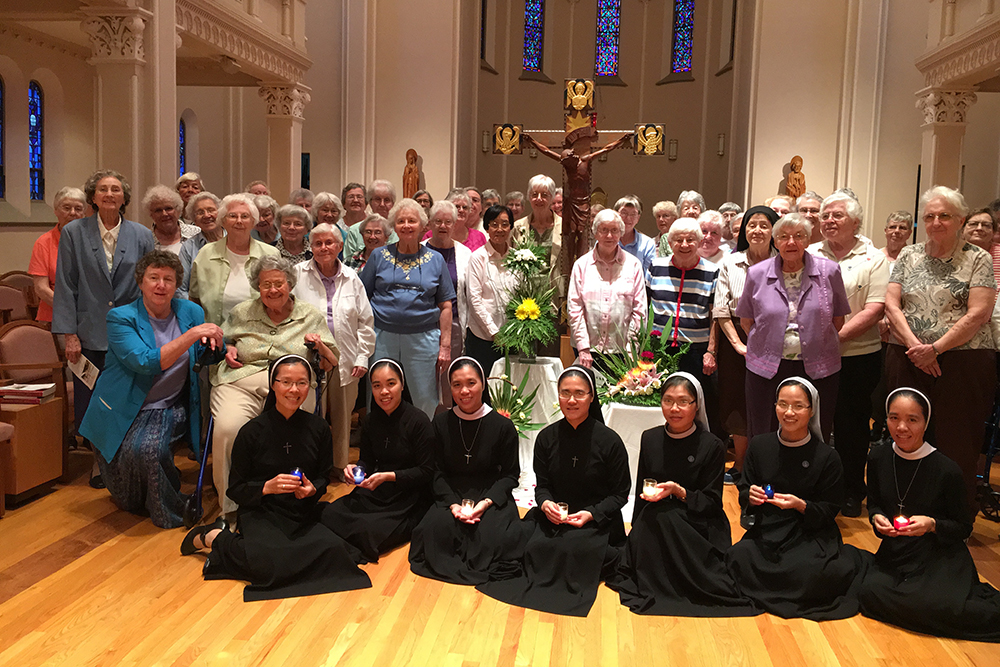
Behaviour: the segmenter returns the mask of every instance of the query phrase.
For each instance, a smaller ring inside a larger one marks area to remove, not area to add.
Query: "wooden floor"
[[[4,667],[148,665],[378,665],[419,665],[467,667],[494,665],[565,665],[598,667],[664,665],[904,665],[915,666],[969,665],[1000,666],[1000,646],[937,639],[905,632],[862,617],[820,624],[765,615],[748,619],[690,619],[635,616],[619,604],[617,595],[602,586],[589,618],[568,618],[506,606],[467,588],[419,578],[409,572],[404,548],[365,568],[373,580],[372,590],[249,604],[242,602],[242,583],[201,580],[202,558],[178,556],[183,530],[159,530],[147,520],[115,509],[106,493],[88,487],[89,453],[73,453],[70,459],[79,476],[71,483],[9,512],[0,523],[0,663]],[[970,545],[982,576],[1000,586],[1000,525],[978,518]],[[865,519],[840,519],[846,541],[869,549],[876,544]],[[178,456],[186,484],[193,484],[195,464]],[[726,487],[725,501],[730,517],[737,516],[735,488]]]

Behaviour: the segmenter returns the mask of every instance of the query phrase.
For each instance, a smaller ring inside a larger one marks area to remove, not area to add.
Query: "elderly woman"
[[[739,325],[736,309],[743,293],[749,268],[773,256],[775,252],[772,242],[772,228],[778,220],[777,214],[769,207],[757,206],[748,210],[744,216],[747,222],[740,227],[734,252],[725,256],[721,264],[713,304],[713,317],[725,338],[718,346],[719,413],[722,424],[733,440],[735,455],[734,466],[726,473],[725,482],[732,485],[739,479],[747,447],[747,405],[745,389],[746,373],[746,334]]]
[[[289,195],[288,200],[289,204],[301,207],[311,214],[312,207],[315,195],[312,191],[306,188],[300,188],[292,191]]]
[[[804,193],[795,200],[794,211],[802,215],[812,223],[813,227],[813,231],[811,243],[823,242],[822,227],[820,223],[820,210],[823,200],[823,198],[813,191],[809,190]],[[841,194],[847,194],[841,191],[837,192]]]
[[[990,321],[997,285],[992,272],[992,259],[985,250],[963,240],[961,234],[968,208],[961,193],[939,185],[925,192],[920,200],[920,214],[928,241],[906,247],[901,251],[892,271],[886,297],[886,306],[892,334],[886,360],[887,386],[891,389],[903,386],[917,388],[929,397],[937,415],[928,428],[931,442],[962,469],[968,508],[975,507],[976,471],[987,418],[993,403],[996,381],[995,353]]]
[[[65,334],[65,354],[70,363],[77,363],[82,354],[102,371],[108,346],[107,329],[107,313],[113,308],[130,304],[141,295],[133,275],[136,265],[143,256],[154,249],[155,241],[151,232],[141,224],[124,219],[124,212],[131,199],[131,187],[121,174],[112,170],[100,170],[91,175],[84,187],[85,196],[93,212],[90,217],[72,221],[63,228],[60,236],[54,295],[52,333]],[[74,375],[74,401],[75,425],[79,428],[90,401],[91,389]]]
[[[798,214],[787,214],[774,225],[772,235],[779,254],[771,260],[757,263],[748,270],[742,297],[735,312],[748,336],[746,358],[747,435],[749,439],[777,429],[777,418],[769,408],[778,386],[785,379],[794,376],[807,376],[817,388],[825,406],[820,436],[826,442],[832,432],[841,363],[839,331],[851,310],[839,267],[835,262],[804,252],[812,232],[810,221]]]
[[[200,232],[182,243],[179,255],[184,271],[183,283],[178,287],[177,294],[179,298],[189,298],[191,266],[202,247],[209,243],[217,241],[223,237],[223,229],[218,218],[218,209],[222,202],[218,197],[209,192],[203,192],[191,197],[188,203],[186,213],[187,218],[194,221]]]
[[[563,188],[557,188],[554,194],[550,207],[555,214],[561,217],[563,209]]]
[[[303,207],[291,203],[280,208],[276,216],[276,223],[281,236],[274,246],[282,257],[290,261],[293,265],[312,258],[312,253],[308,246],[308,233],[312,226],[312,217],[309,211]]]
[[[220,204],[217,216],[221,221],[227,235],[223,238],[207,244],[198,252],[191,267],[189,283],[189,298],[201,305],[205,312],[206,321],[221,325],[234,306],[257,295],[255,284],[250,281],[249,272],[253,262],[265,256],[278,256],[278,250],[250,237],[259,215],[258,211],[249,195],[239,193],[226,196]]]
[[[186,208],[192,196],[204,191],[204,186],[200,175],[194,172],[186,172],[179,177],[175,184],[174,190],[180,196],[182,204],[177,208],[178,216],[186,212]],[[198,229],[187,220],[181,219],[179,224],[184,234],[184,238],[188,238],[198,233]]]
[[[547,250],[550,268],[550,279],[559,299],[566,295],[566,287],[562,272],[563,257],[562,246],[562,218],[554,213],[550,207],[556,189],[555,182],[548,176],[540,174],[529,179],[529,196],[530,209],[527,215],[514,222],[513,235],[515,239],[529,238]]]
[[[716,329],[712,325],[712,310],[716,282],[719,270],[717,266],[708,262],[697,253],[703,236],[697,221],[691,218],[679,218],[671,227],[667,237],[672,250],[671,257],[655,259],[652,266],[650,287],[654,317],[654,328],[663,338],[665,345],[678,349],[685,344],[689,344],[688,351],[680,358],[679,369],[694,375],[706,390],[708,408],[713,411],[716,404],[713,387],[708,383],[708,378],[716,369],[717,339]]]
[[[492,206],[500,204],[501,199],[498,191],[494,189],[487,189],[482,191],[482,200],[481,204],[484,212]]]
[[[324,316],[313,306],[290,295],[296,284],[297,275],[288,260],[268,254],[252,263],[250,281],[259,297],[245,300],[231,310],[224,325],[227,346],[225,359],[211,373],[211,411],[214,419],[213,452],[213,478],[226,516],[236,511],[236,502],[227,496],[232,445],[236,434],[245,423],[261,413],[269,389],[268,364],[286,353],[309,357],[308,345],[314,347],[322,369],[328,371],[338,364],[338,350]],[[311,394],[306,403],[306,409],[311,411],[315,405],[315,396]]]
[[[515,221],[520,219],[524,212],[524,194],[519,191],[513,191],[508,193],[504,197],[504,205],[510,209]]]
[[[446,261],[441,254],[420,244],[419,239],[426,222],[424,209],[412,199],[403,199],[389,211],[389,221],[399,238],[399,242],[378,249],[372,253],[361,274],[375,317],[376,343],[375,359],[390,358],[399,359],[408,370],[409,382],[415,396],[415,405],[431,418],[438,403],[437,378],[441,368],[446,368],[451,359],[452,301],[457,296]]]
[[[489,373],[494,363],[503,356],[502,351],[493,346],[493,340],[506,320],[506,304],[516,282],[516,276],[503,264],[509,250],[513,215],[509,208],[497,205],[486,210],[484,217],[484,222],[489,239],[488,243],[473,253],[469,261],[466,283],[468,304],[468,328],[465,340],[466,353],[480,364]],[[485,399],[489,403],[488,391]]]
[[[845,500],[842,512],[847,517],[861,516],[861,501],[866,497],[865,472],[870,433],[869,426],[871,399],[880,379],[882,366],[881,343],[878,325],[884,314],[885,293],[889,276],[888,263],[884,255],[869,242],[859,237],[863,218],[862,206],[846,194],[836,193],[822,201],[820,213],[824,242],[808,247],[809,252],[838,263],[851,310],[839,332],[841,361],[838,396],[834,416],[834,442],[844,468]]]
[[[613,208],[619,215],[624,225],[624,230],[618,243],[625,251],[639,260],[643,270],[645,282],[649,282],[649,268],[656,254],[656,246],[652,239],[635,229],[642,212],[642,204],[638,197],[633,195],[629,195],[618,200]]]
[[[360,225],[360,232],[364,241],[364,247],[344,262],[351,268],[359,272],[363,269],[369,258],[374,250],[385,245],[392,231],[387,220],[381,216],[373,213],[368,215]]]
[[[434,203],[433,198],[429,191],[425,190],[418,190],[414,195],[414,200],[418,202],[428,212],[430,208]]]
[[[257,195],[253,197],[253,202],[258,207],[259,219],[251,234],[254,239],[268,244],[274,246],[277,242],[279,235],[275,219],[279,207],[277,202],[272,197],[266,195]]]
[[[963,229],[963,236],[966,241],[981,248],[990,253],[993,260],[993,268],[994,276],[1000,283],[1000,246],[992,241],[998,228],[990,209],[986,207],[971,212]]]
[[[698,254],[707,261],[718,266],[729,251],[722,244],[724,232],[726,228],[722,214],[712,209],[704,212],[698,217],[697,221],[702,231],[703,236],[698,248]]]
[[[676,204],[680,217],[687,217],[697,219],[707,208],[706,202],[701,194],[692,190],[690,191],[682,191],[678,197]]]
[[[424,241],[424,245],[440,254],[445,260],[456,296],[452,304],[451,358],[458,358],[462,353],[465,331],[468,321],[468,304],[466,282],[468,266],[473,252],[464,244],[455,242],[452,236],[452,231],[461,226],[458,212],[451,200],[438,202],[430,209],[429,222],[431,237]],[[446,409],[451,407],[450,394],[442,391],[442,403]],[[442,388],[447,385],[447,378],[443,371],[439,378],[439,384]],[[475,230],[467,230],[470,237]]]
[[[155,249],[168,251],[179,256],[182,243],[199,232],[199,228],[193,225],[185,225],[191,232],[186,232],[180,225],[183,203],[177,192],[163,185],[153,185],[146,191],[141,204],[142,209],[148,213],[152,223],[152,231],[156,242]]]
[[[57,220],[54,228],[41,235],[34,243],[28,269],[28,273],[33,277],[35,292],[39,299],[39,305],[36,320],[42,322],[52,322],[52,308],[57,267],[59,244],[63,228],[70,222],[84,217],[87,203],[85,193],[77,187],[64,187],[57,192],[53,201],[53,206]]]
[[[339,261],[338,257],[344,247],[340,228],[328,223],[320,223],[310,233],[310,244],[313,255],[312,260],[299,263],[294,268],[296,279],[293,294],[300,302],[311,304],[324,315],[330,331],[339,349],[343,363],[338,364],[338,370],[328,382],[325,394],[324,410],[333,432],[334,466],[339,472],[347,465],[350,434],[351,413],[357,399],[359,379],[366,374],[370,358],[375,349],[374,317],[364,286],[355,272]]]
[[[567,300],[567,306],[572,342],[582,366],[589,368],[594,364],[593,354],[620,354],[625,350],[631,338],[640,328],[647,313],[647,306],[645,273],[639,259],[626,251],[619,241],[628,226],[615,210],[605,209],[597,214],[593,226],[593,234],[597,241],[594,249],[577,260],[571,274]]]
[[[270,195],[270,192],[266,182],[261,180],[254,180],[245,186],[245,192],[254,196],[265,195]]]
[[[908,243],[912,235],[913,227],[913,217],[908,211],[900,210],[889,213],[884,228],[884,233],[886,240],[886,245],[881,250],[889,262],[890,270],[898,258],[900,252]]]
[[[726,202],[719,207],[718,211],[722,217],[724,226],[723,231],[723,245],[731,251],[735,248],[738,236],[738,231],[734,232],[732,225],[734,220],[743,212],[742,207],[734,202]]]
[[[203,571],[205,579],[242,579],[251,582],[244,590],[245,602],[334,592],[371,587],[369,577],[357,567],[361,554],[319,521],[324,504],[321,500],[335,471],[331,459],[330,429],[320,417],[300,409],[311,392],[312,369],[305,359],[289,354],[273,362],[270,373],[269,392],[264,411],[241,428],[234,445],[229,495],[239,503],[238,530],[230,533],[225,519],[192,529],[181,544],[182,556],[210,549]]]
[[[764,205],[769,206],[778,213],[779,217],[783,217],[789,213],[794,205],[794,201],[789,197],[782,195],[778,195],[765,200]],[[805,216],[803,217],[812,224],[811,220]]]
[[[447,232],[451,243],[458,242],[469,250],[469,254],[486,244],[486,237],[482,232],[475,228],[478,223],[478,218],[473,218],[474,206],[469,196],[461,192],[450,194],[446,201],[439,201],[435,206],[451,203],[455,211]],[[431,239],[434,233],[434,224],[435,210],[440,217],[445,209],[432,207],[427,213],[431,228],[425,234],[423,238],[425,242]]]
[[[171,529],[183,525],[184,495],[180,493],[180,480],[171,445],[179,436],[188,438],[191,448],[198,454],[200,433],[199,382],[193,368],[205,345],[222,353],[223,335],[220,326],[205,322],[201,307],[174,296],[182,275],[182,265],[175,254],[158,249],[140,258],[133,273],[141,294],[137,301],[110,310],[107,316],[109,345],[105,368],[97,380],[92,401],[79,431],[94,444],[103,479],[115,503],[128,512],[149,514],[155,526]]]
[[[658,232],[657,236],[653,239],[656,250],[656,257],[667,257],[671,252],[667,238],[667,234],[672,224],[678,217],[678,212],[676,204],[670,201],[659,201],[653,208],[653,214],[657,226]]]
[[[341,237],[345,239],[350,227],[343,222],[343,217],[346,212],[339,197],[333,193],[325,192],[320,192],[315,197],[312,210],[314,226],[321,224],[329,224],[335,226],[341,230]]]
[[[396,193],[394,185],[388,181],[379,179],[372,182],[366,192],[360,184],[355,183],[345,186],[343,200],[348,209],[344,222],[350,224],[349,232],[345,240],[345,250],[346,256],[352,256],[364,248],[364,241],[360,233],[360,224],[365,219],[363,207],[361,211],[361,217],[357,219],[358,193],[357,188],[361,188],[365,195],[365,201],[371,206],[371,212],[388,219],[388,214],[396,202]],[[398,238],[393,231],[386,243],[391,244],[398,242]]]

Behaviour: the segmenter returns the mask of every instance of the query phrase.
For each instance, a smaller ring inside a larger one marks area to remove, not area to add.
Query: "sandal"
[[[195,538],[200,537],[203,545],[205,545],[205,538],[208,533],[214,530],[228,530],[229,524],[222,515],[211,524],[203,526],[196,526],[189,531],[182,542],[180,549],[181,555],[185,556],[192,555],[207,547],[204,546],[200,548],[195,545]]]

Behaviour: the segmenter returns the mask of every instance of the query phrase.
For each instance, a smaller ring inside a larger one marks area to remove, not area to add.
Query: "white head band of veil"
[[[452,373],[455,369],[456,364],[463,361],[472,362],[476,367],[478,369],[480,378],[485,385],[487,377],[480,363],[474,358],[467,356],[460,356],[452,361],[448,369],[448,374],[449,380]]]
[[[453,413],[461,419],[468,420],[480,419],[493,410],[484,400],[476,412],[472,413],[465,413],[456,403],[453,407]],[[483,386],[483,392],[489,391],[486,385],[486,376],[480,363],[472,357],[466,356],[461,356],[452,361],[448,370],[449,385],[451,375],[457,363],[465,361],[470,362],[478,369]]]
[[[925,423],[929,424],[931,413],[931,403],[928,397],[920,391],[911,387],[900,387],[890,392],[887,396],[885,406],[886,414],[888,414],[890,404],[893,398],[897,393],[905,391],[911,392],[918,395],[923,398],[927,412]]]
[[[564,377],[572,372],[578,375],[583,375],[590,387],[594,400],[597,400],[597,395],[595,381],[590,372],[585,367],[574,364],[562,370],[557,381],[557,387]]]
[[[387,363],[393,366],[398,372],[400,379],[401,384],[405,387],[405,377],[402,366],[396,361],[388,357],[377,360],[372,366],[373,367],[381,363]]]
[[[776,399],[782,387],[791,382],[796,382],[804,386],[809,393],[811,398],[812,408],[811,406],[812,414],[809,424],[809,431],[821,440],[823,439],[821,423],[820,422],[820,399],[818,391],[812,383],[808,379],[798,376],[793,376],[782,381],[779,385],[776,392]]]
[[[309,361],[300,355],[294,354],[286,354],[275,361],[270,370],[269,377],[269,385],[274,383],[277,370],[288,360],[294,359],[302,362],[302,363],[307,369],[310,382],[311,384],[313,380],[313,369]]]
[[[695,389],[697,404],[697,411],[695,419],[700,425],[705,432],[710,432],[702,385],[692,374],[685,372],[675,372],[666,378],[666,382],[675,377],[681,377],[689,381]]]

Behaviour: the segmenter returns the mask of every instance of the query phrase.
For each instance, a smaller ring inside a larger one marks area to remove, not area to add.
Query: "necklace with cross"
[[[282,447],[286,450],[286,455],[290,454],[290,450],[292,446],[291,444],[286,442],[286,443],[287,444]]]
[[[575,468],[578,461],[578,457],[574,456],[571,460],[573,461],[573,467]]]

